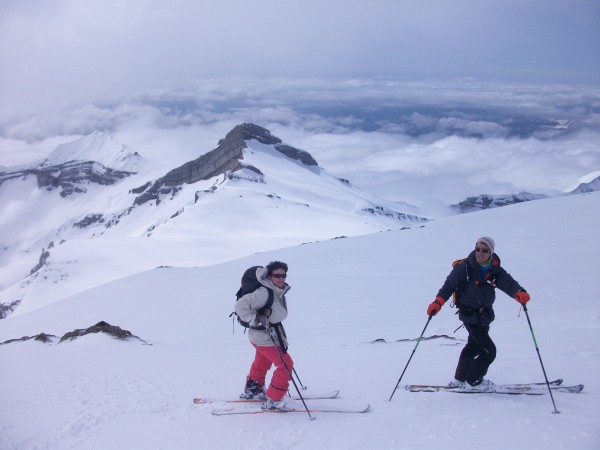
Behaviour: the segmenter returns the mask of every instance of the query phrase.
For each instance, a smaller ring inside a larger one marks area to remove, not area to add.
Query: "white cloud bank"
[[[570,188],[582,177],[600,168],[600,91],[591,86],[553,85],[485,82],[469,79],[424,82],[391,78],[311,79],[276,79],[235,78],[203,81],[192,88],[154,91],[117,102],[82,106],[59,114],[39,115],[0,125],[0,166],[10,166],[42,159],[58,144],[98,130],[110,132],[122,143],[148,159],[172,168],[211,150],[238,123],[251,122],[265,127],[288,143],[310,152],[324,168],[337,176],[349,179],[363,189],[395,201],[419,203],[426,197],[431,204],[455,203],[479,193],[508,194],[523,191],[551,194]]]

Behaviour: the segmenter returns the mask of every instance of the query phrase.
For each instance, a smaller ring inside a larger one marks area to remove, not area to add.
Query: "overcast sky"
[[[178,86],[198,79],[231,76],[318,76],[331,77],[431,75],[450,76],[470,74],[514,79],[600,82],[600,2],[596,0],[318,0],[171,0],[167,1],[145,0],[1,0],[0,5],[0,94],[3,106],[2,119],[58,106],[101,100],[109,100],[148,89]]]

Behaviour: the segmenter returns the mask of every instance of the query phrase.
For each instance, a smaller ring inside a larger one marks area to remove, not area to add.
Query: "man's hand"
[[[523,291],[518,291],[515,295],[515,300],[523,305],[525,305],[531,298],[529,294],[527,292]]]
[[[437,314],[439,312],[446,301],[446,300],[441,297],[438,296],[428,307],[427,311],[427,315],[429,316],[433,316]]]

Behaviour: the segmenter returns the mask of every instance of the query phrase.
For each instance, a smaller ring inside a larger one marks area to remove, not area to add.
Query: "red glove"
[[[437,296],[435,300],[428,306],[427,313],[428,316],[432,316],[437,314],[439,312],[446,301],[446,300],[441,297]]]
[[[515,300],[521,304],[524,305],[530,300],[530,295],[526,292],[522,291],[518,291],[515,295]]]

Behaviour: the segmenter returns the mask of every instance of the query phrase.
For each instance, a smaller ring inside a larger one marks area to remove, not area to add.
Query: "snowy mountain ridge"
[[[260,251],[303,243],[420,225],[429,219],[418,215],[417,208],[386,201],[358,190],[350,181],[330,176],[309,153],[287,144],[261,126],[245,123],[234,127],[213,150],[170,170],[146,160],[105,133],[97,132],[67,144],[60,145],[40,163],[24,168],[11,168],[0,173],[0,267],[4,270],[0,285],[0,318],[20,308],[24,311],[53,302],[63,295],[62,285],[70,285],[69,295],[129,274],[163,265],[190,266],[212,264]],[[536,194],[521,193],[514,195],[482,195],[468,199],[456,207],[462,213],[544,198]],[[142,255],[135,264],[121,264],[124,242],[135,242],[136,251]],[[206,243],[214,239],[223,242],[220,250],[205,251]],[[84,260],[97,269],[85,274],[78,269]],[[584,189],[594,191],[593,179]]]
[[[286,144],[263,128],[250,124],[243,124],[231,130],[215,149],[153,180],[142,169],[151,165],[107,136],[97,133],[68,145],[59,146],[44,162],[34,168],[1,174],[0,194],[1,222],[0,262],[6,274],[0,283],[0,299],[5,315],[19,307],[26,310],[59,299],[58,285],[72,285],[73,293],[122,276],[162,265],[197,265],[210,264],[267,249],[348,235],[366,234],[426,222],[426,218],[398,210],[396,205],[360,191],[347,182],[327,174],[308,153]],[[120,264],[122,241],[134,241],[144,255],[138,262],[139,266]],[[203,242],[222,238],[228,236],[221,252],[202,253]],[[78,271],[81,261],[95,258],[99,275]],[[126,172],[121,169],[135,167],[140,172]],[[95,154],[102,163],[89,161]],[[120,168],[112,169],[103,163]]]

